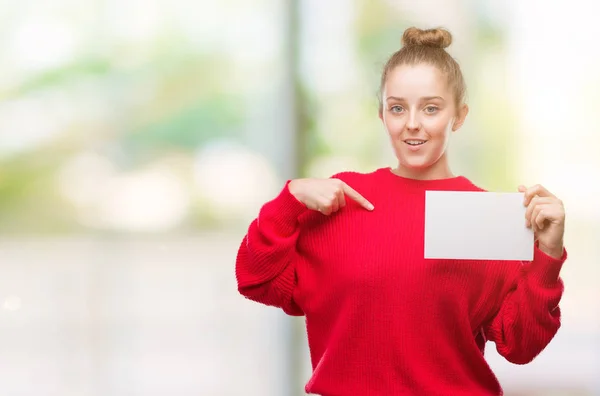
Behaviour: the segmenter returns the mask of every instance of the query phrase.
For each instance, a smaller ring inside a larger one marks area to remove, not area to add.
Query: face
[[[444,75],[436,67],[426,64],[417,65],[401,65],[390,71],[382,93],[382,107],[380,116],[389,135],[396,155],[399,161],[400,169],[423,178],[441,178],[448,176],[444,174],[449,172],[446,150],[451,132],[458,130],[463,123],[468,111],[467,105],[456,108],[454,95]]]

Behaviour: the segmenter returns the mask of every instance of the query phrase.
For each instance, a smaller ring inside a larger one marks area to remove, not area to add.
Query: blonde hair
[[[461,69],[456,60],[444,49],[451,45],[452,41],[452,35],[448,30],[441,28],[422,30],[415,27],[410,27],[404,31],[402,39],[402,48],[393,54],[389,59],[385,65],[382,73],[380,87],[380,111],[382,108],[382,96],[385,83],[390,72],[396,67],[402,65],[415,65],[424,63],[429,64],[435,67],[446,76],[449,85],[453,91],[455,96],[455,101],[457,108],[464,103],[466,92],[466,87]]]

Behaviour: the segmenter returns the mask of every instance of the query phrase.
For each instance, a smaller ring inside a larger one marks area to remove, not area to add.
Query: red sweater
[[[263,206],[257,219],[252,222],[237,254],[236,271],[239,292],[251,300],[282,308],[288,315],[305,315],[313,373],[305,388],[305,392],[327,396],[451,395],[455,396],[502,395],[502,388],[484,358],[485,341],[493,341],[499,353],[509,361],[518,364],[528,363],[546,347],[560,326],[560,310],[558,306],[564,288],[558,273],[566,258],[566,250],[560,260],[550,257],[535,247],[533,262],[424,259],[424,207],[426,190],[483,191],[464,177],[423,181],[400,177],[384,168],[368,174],[349,172],[336,175],[374,204],[375,208],[371,213],[347,198],[347,206],[329,217],[309,210],[290,193],[286,185],[277,197]]]

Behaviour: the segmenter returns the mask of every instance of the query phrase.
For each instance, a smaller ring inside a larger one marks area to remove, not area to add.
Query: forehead
[[[448,88],[447,80],[443,74],[434,66],[426,64],[418,64],[416,65],[404,65],[398,66],[391,70],[388,75],[385,84],[385,88],[386,96],[397,96],[401,97],[412,96],[447,96]]]

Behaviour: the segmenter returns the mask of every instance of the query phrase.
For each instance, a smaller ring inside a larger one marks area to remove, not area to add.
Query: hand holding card
[[[526,207],[526,225],[533,229],[535,237],[539,244],[540,249],[547,254],[556,258],[561,258],[563,251],[563,239],[565,228],[565,212],[563,202],[541,185],[536,185],[527,189],[525,186],[519,186],[519,191],[525,194],[523,203]]]

